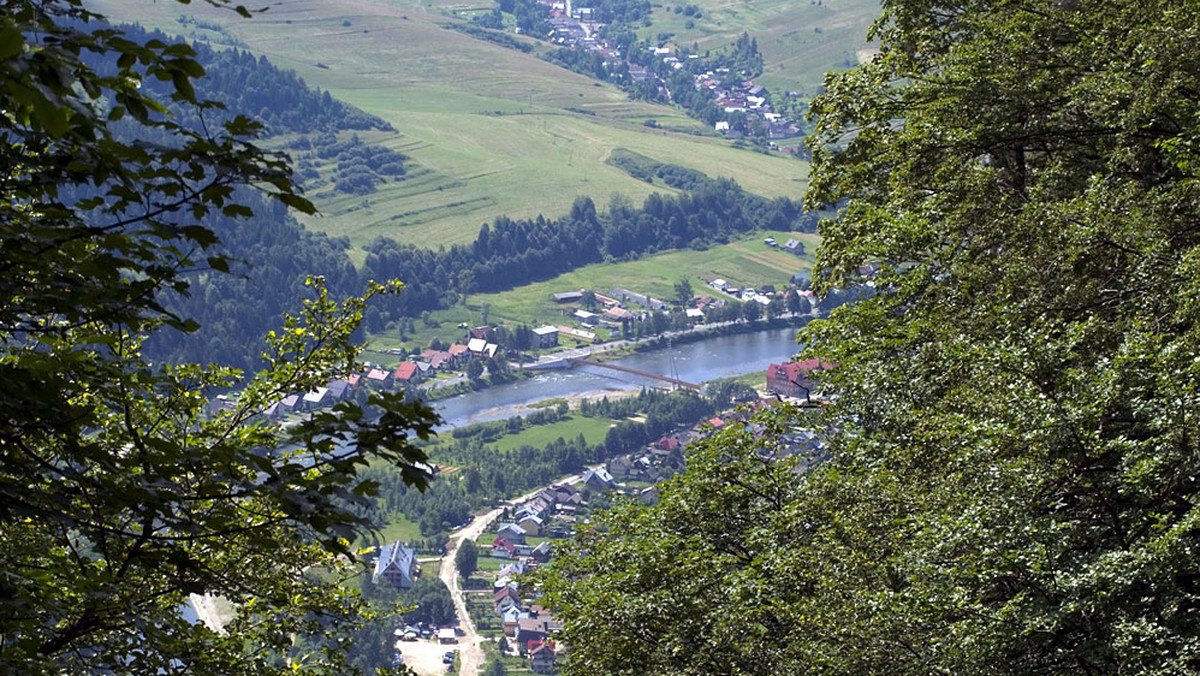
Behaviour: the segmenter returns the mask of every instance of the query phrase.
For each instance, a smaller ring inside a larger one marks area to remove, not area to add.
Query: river
[[[684,381],[698,383],[765,370],[770,363],[785,361],[797,352],[796,328],[790,327],[743,334],[718,336],[676,346],[638,353],[612,362],[622,366],[673,377]],[[435,402],[434,406],[446,422],[439,429],[444,430],[468,424],[507,418],[521,413],[523,406],[548,398],[593,395],[664,384],[659,381],[593,366],[577,366],[573,368],[541,372],[532,377]]]

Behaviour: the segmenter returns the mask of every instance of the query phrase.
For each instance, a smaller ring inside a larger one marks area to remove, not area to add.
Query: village
[[[409,398],[436,398],[440,391],[455,393],[500,382],[550,366],[561,366],[563,353],[579,357],[616,347],[710,327],[784,317],[809,316],[817,309],[812,292],[795,286],[780,290],[769,284],[758,287],[736,287],[724,279],[711,276],[697,280],[705,285],[705,293],[695,293],[690,283],[679,285],[680,296],[664,300],[626,288],[611,288],[605,293],[584,289],[555,292],[551,298],[561,317],[561,322],[534,327],[497,325],[462,327],[458,341],[448,344],[437,341],[418,351],[389,350],[398,362],[365,361],[363,370],[331,381],[308,392],[292,392],[269,405],[256,417],[263,420],[284,421],[335,405],[344,400],[365,401],[371,391],[404,391]],[[237,406],[237,393],[218,395],[208,403],[211,415]],[[804,244],[792,238],[780,245],[771,238],[765,238],[764,244],[798,256],[805,254]],[[796,275],[792,283],[804,283],[803,275]]]
[[[605,24],[592,20],[595,9],[576,5],[570,6],[563,0],[537,0],[548,11],[550,30],[547,38],[559,47],[579,49],[601,56],[604,69],[623,78],[625,72],[632,83],[652,83],[662,100],[673,103],[673,95],[656,66],[656,61],[672,71],[688,70],[696,91],[707,91],[726,119],[710,120],[715,131],[730,139],[758,136],[768,139],[771,146],[776,148],[775,141],[798,137],[804,133],[800,124],[773,110],[767,89],[751,81],[732,76],[729,67],[706,69],[694,68],[688,64],[700,60],[699,54],[685,53],[669,45],[660,45],[644,55],[629,50],[629,60],[622,59],[623,46],[600,36]]]
[[[636,452],[624,454],[489,512],[471,527],[476,561],[450,589],[463,601],[458,626],[424,627],[410,625],[396,627],[396,659],[417,668],[429,662],[405,657],[436,652],[434,644],[449,649],[440,656],[445,669],[453,671],[457,652],[472,649],[471,638],[490,645],[485,652],[511,666],[543,674],[557,673],[558,658],[569,648],[553,637],[563,624],[541,603],[540,594],[530,575],[553,560],[556,542],[574,537],[578,526],[587,524],[594,509],[607,507],[617,495],[652,506],[659,501],[658,484],[685,470],[684,446],[706,439],[728,427],[740,427],[759,437],[765,431],[751,419],[755,412],[785,402],[804,405],[814,402],[815,376],[835,365],[817,359],[770,365],[767,378],[767,394],[738,407],[663,436]],[[399,542],[381,547],[374,563],[373,581],[386,581],[402,589],[410,587],[421,573],[415,550]],[[795,455],[806,459],[796,467],[801,468],[824,457],[824,442],[811,430],[797,427],[784,434],[778,446],[762,452],[773,458]],[[445,580],[446,563],[443,558],[442,576]],[[472,537],[458,541],[461,548]]]

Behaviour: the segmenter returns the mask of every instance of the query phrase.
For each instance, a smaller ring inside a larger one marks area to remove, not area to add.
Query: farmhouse
[[[386,580],[401,589],[407,589],[413,586],[415,578],[419,573],[416,561],[415,551],[398,542],[381,547],[372,578],[372,583],[379,583],[381,579]]]

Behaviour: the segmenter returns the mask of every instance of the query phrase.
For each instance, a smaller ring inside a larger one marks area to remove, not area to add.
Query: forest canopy
[[[894,2],[874,27],[881,54],[850,72],[829,75],[814,110],[812,203],[844,205],[841,219],[821,221],[823,244],[813,283],[823,291],[857,282],[863,263],[878,262],[876,294],[802,330],[805,354],[840,364],[822,386],[837,397],[817,416],[769,415],[756,431],[730,432],[693,451],[687,473],[663,491],[657,508],[624,507],[583,538],[549,581],[550,601],[567,620],[568,673],[1183,674],[1200,670],[1198,448],[1200,205],[1200,56],[1194,48],[1200,17],[1189,4],[1168,1]],[[830,457],[812,467],[757,461],[777,433],[771,426],[808,426],[825,435]]]

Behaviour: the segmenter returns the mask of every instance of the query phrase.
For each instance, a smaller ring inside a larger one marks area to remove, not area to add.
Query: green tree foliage
[[[482,375],[484,370],[482,362],[480,359],[470,359],[465,370],[466,374],[470,380],[475,381],[479,379]]]
[[[506,676],[508,672],[502,661],[496,657],[488,662],[483,669],[483,676]]]
[[[166,310],[161,298],[188,290],[186,273],[200,267],[217,276],[229,266],[204,218],[250,216],[236,190],[247,185],[278,202],[311,212],[312,206],[297,194],[284,160],[255,146],[256,125],[236,115],[201,131],[180,123],[142,82],[169,82],[169,104],[214,112],[221,104],[199,101],[192,82],[204,72],[187,45],[131,41],[75,0],[42,1],[0,8],[0,161],[5,179],[0,188],[0,391],[5,411],[0,431],[0,663],[11,673],[267,673],[301,667],[314,671],[339,670],[344,648],[336,636],[362,619],[363,605],[339,587],[304,573],[315,564],[338,570],[368,523],[353,511],[373,498],[374,486],[355,477],[372,457],[398,465],[409,484],[424,485],[423,454],[408,442],[412,435],[428,437],[437,416],[386,394],[373,399],[383,414],[372,417],[347,402],[287,429],[257,421],[259,414],[286,393],[309,390],[355,367],[357,348],[350,338],[361,320],[365,298],[334,302],[319,279],[312,279],[302,310],[266,339],[262,360],[270,368],[249,378],[229,369],[152,363],[141,354],[146,337],[163,330],[193,330],[195,322]],[[238,607],[224,635],[187,622],[181,610],[190,593],[220,593]],[[237,386],[241,394],[232,407],[209,415],[204,403],[211,392]],[[130,141],[113,130],[117,120],[140,127],[152,141]],[[298,636],[315,650],[293,652]],[[396,290],[374,284],[367,296]],[[108,65],[102,69],[88,64],[97,55]]]
[[[478,560],[478,549],[474,541],[465,538],[458,546],[455,557],[455,561],[456,567],[460,575],[465,578],[469,577],[474,573],[477,568]]]
[[[686,306],[691,300],[694,294],[693,288],[689,280],[685,278],[675,283],[674,288],[676,300],[682,305]]]
[[[822,222],[823,245],[814,285],[822,292],[854,284],[865,261],[881,261],[876,293],[803,330],[808,354],[839,363],[827,385],[840,396],[822,412],[830,458],[780,487],[782,462],[761,469],[743,461],[754,437],[745,433],[704,445],[657,509],[622,509],[607,525],[614,536],[590,533],[551,593],[569,623],[570,673],[1183,674],[1199,670],[1197,482],[1200,471],[1197,380],[1200,189],[1198,185],[1200,56],[1194,48],[1200,15],[1179,2],[889,2],[876,31],[882,54],[854,71],[831,76],[817,101],[812,202],[845,205],[841,220]]]

